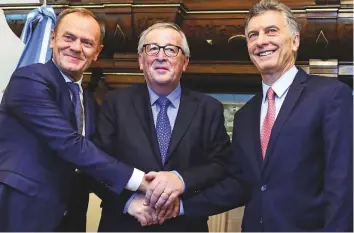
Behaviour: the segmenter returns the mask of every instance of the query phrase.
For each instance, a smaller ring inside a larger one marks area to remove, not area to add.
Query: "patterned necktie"
[[[261,142],[262,156],[263,160],[264,160],[267,148],[271,133],[271,131],[275,121],[275,111],[276,113],[275,104],[275,94],[273,89],[269,88],[267,92],[268,103],[268,107],[266,116],[263,123],[261,135]]]
[[[161,97],[155,102],[160,106],[160,110],[157,116],[156,128],[156,132],[160,151],[162,162],[164,165],[166,158],[171,136],[171,127],[167,112],[168,107],[171,103],[169,99],[165,97]]]
[[[83,126],[83,109],[81,104],[80,95],[80,88],[78,84],[73,82],[67,82],[68,86],[72,94],[72,102],[74,107],[76,119],[77,127],[79,133],[82,134]]]

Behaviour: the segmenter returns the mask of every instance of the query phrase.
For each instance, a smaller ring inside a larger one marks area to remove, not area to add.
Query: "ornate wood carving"
[[[106,81],[111,89],[126,84],[122,83],[122,74],[140,74],[136,53],[139,36],[143,30],[157,21],[169,21],[174,22],[181,26],[187,37],[191,48],[191,62],[183,78],[187,85],[195,87],[203,83],[200,89],[207,90],[211,89],[228,91],[231,87],[230,82],[236,85],[232,87],[237,89],[241,84],[242,92],[258,88],[259,76],[257,71],[250,61],[244,36],[244,20],[248,10],[257,0],[244,1],[222,0],[214,1],[198,0],[130,0],[71,0],[47,0],[47,5],[53,5],[57,13],[68,7],[87,7],[102,18],[106,26],[106,36],[104,40],[105,45],[98,61],[92,65],[92,68],[99,67],[103,68],[103,72],[109,76]],[[297,63],[308,68],[310,59],[334,59],[338,60],[337,70],[347,70],[352,66],[353,56],[353,2],[346,0],[283,0],[282,2],[290,6],[298,18],[302,27],[300,39],[300,48],[297,59]],[[8,5],[3,7],[10,26],[19,37],[26,18],[26,14],[32,9],[40,5],[14,6]],[[133,76],[123,79],[134,82],[141,82],[141,75]],[[339,78],[350,76],[336,72]]]

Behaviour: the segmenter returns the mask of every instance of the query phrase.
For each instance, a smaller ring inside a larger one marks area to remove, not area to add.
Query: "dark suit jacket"
[[[99,149],[85,137],[77,133],[75,129],[75,117],[68,87],[61,74],[53,62],[49,61],[45,64],[36,64],[17,69],[13,75],[4,94],[0,108],[0,220],[0,231],[53,231],[58,225],[66,210],[72,186],[71,185],[74,169],[77,168],[105,184],[107,188],[117,193],[121,192],[124,188],[132,173],[132,168],[115,160]],[[91,102],[86,97],[86,130],[89,134],[93,131],[91,122],[94,114],[90,109]]]
[[[102,105],[98,123],[98,135],[99,143],[107,152],[123,162],[147,172],[152,171],[164,171],[177,170],[183,178],[186,185],[184,197],[200,191],[218,181],[224,176],[225,172],[223,161],[230,155],[230,140],[226,132],[224,125],[223,107],[221,103],[212,97],[182,88],[180,105],[173,131],[166,161],[164,167],[161,161],[149,97],[148,90],[145,84],[142,84],[108,93]],[[108,192],[101,194],[103,211],[99,231],[207,231],[207,217],[195,218],[178,217],[167,222],[163,226],[141,227],[135,218],[123,213],[123,209],[132,192],[124,191],[121,196],[117,197]]]
[[[261,158],[260,135],[260,114],[262,94],[257,95],[235,114],[233,137],[233,162],[230,162],[233,175],[236,179],[230,177],[214,187],[185,201],[186,216],[195,216],[219,213],[246,203],[244,214],[242,231],[351,231],[352,230],[353,200],[353,101],[350,88],[344,84],[334,79],[308,75],[300,68],[283,103],[272,130],[267,152],[263,162]],[[244,190],[240,186],[239,181],[243,182]]]

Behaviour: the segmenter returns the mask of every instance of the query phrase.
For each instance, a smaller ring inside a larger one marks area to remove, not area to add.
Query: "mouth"
[[[263,51],[255,54],[258,56],[261,57],[266,57],[271,55],[277,50],[266,50],[268,51]]]
[[[69,55],[64,55],[74,60],[82,60],[80,57]]]
[[[154,69],[158,71],[168,71],[168,68],[164,67],[155,67]]]

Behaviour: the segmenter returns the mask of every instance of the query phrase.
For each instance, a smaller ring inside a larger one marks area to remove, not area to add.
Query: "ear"
[[[97,49],[96,53],[93,59],[93,61],[96,61],[98,57],[98,56],[102,50],[104,46],[101,44],[100,44]]]
[[[294,34],[292,37],[292,49],[294,52],[298,52],[297,51],[299,47],[300,41],[300,35],[298,34]]]
[[[142,72],[143,68],[143,59],[144,59],[142,54],[139,54],[138,58],[139,66],[139,67]]]
[[[184,60],[183,68],[183,72],[185,72],[189,63],[189,57],[185,57]]]
[[[55,39],[55,35],[54,28],[51,33],[50,46],[50,48],[53,48],[54,46]]]

